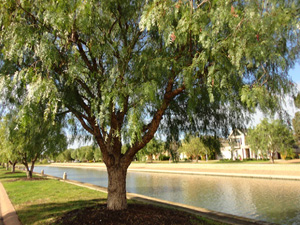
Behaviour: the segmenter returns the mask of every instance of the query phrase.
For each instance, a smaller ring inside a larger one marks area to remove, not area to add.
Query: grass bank
[[[0,167],[0,180],[5,188],[17,212],[22,224],[101,224],[182,224],[179,220],[183,218],[184,224],[223,224],[217,222],[177,210],[150,205],[145,204],[141,205],[134,201],[129,200],[129,209],[121,212],[111,212],[106,210],[105,206],[107,195],[101,192],[52,179],[43,179],[36,177],[30,180],[26,179],[26,174],[23,172],[11,173]]]

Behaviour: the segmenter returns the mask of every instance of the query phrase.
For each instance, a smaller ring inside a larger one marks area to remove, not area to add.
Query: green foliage
[[[201,136],[200,139],[207,148],[209,149],[208,154],[209,154],[208,157],[210,159],[215,159],[216,155],[220,155],[221,153],[221,143],[219,138],[210,136]]]
[[[207,1],[200,3],[195,1],[192,6],[186,1],[134,1],[106,1],[99,3],[91,0],[87,1],[58,2],[53,0],[47,1],[1,1],[0,13],[1,35],[0,34],[2,64],[1,69],[1,88],[7,98],[15,89],[5,86],[11,82],[17,87],[25,87],[28,92],[27,103],[45,98],[49,99],[46,112],[57,113],[67,108],[85,129],[101,141],[101,151],[108,155],[108,146],[123,138],[133,148],[127,155],[131,157],[152,139],[164,114],[165,118],[161,128],[169,129],[168,136],[178,135],[179,130],[195,129],[207,132],[227,132],[229,125],[236,125],[246,117],[243,111],[252,110],[257,106],[264,110],[277,109],[280,96],[290,92],[293,85],[287,78],[288,69],[293,66],[296,56],[297,40],[299,35],[297,5],[294,1],[254,1]],[[122,149],[114,148],[120,153]]]
[[[39,163],[42,164],[49,164],[48,159],[44,159]]]
[[[177,141],[173,139],[171,141],[167,141],[164,146],[165,150],[169,152],[169,156],[170,155],[173,162],[178,162],[179,160],[179,156],[180,152],[179,149],[181,145],[181,142],[179,141]]]
[[[156,156],[158,154],[163,153],[164,149],[164,147],[163,143],[155,138],[154,138],[141,150],[141,154],[149,156],[149,157],[152,162],[153,156]]]
[[[73,160],[72,155],[72,151],[73,153],[74,149],[66,149],[66,150],[62,152],[56,157],[56,161],[65,162],[63,161],[69,162]]]
[[[14,107],[23,111],[18,113],[17,111],[12,109],[6,115],[0,126],[2,134],[5,130],[5,136],[2,141],[5,143],[5,149],[8,159],[13,162],[18,161],[25,165],[28,171],[32,171],[34,164],[38,158],[45,158],[57,154],[65,148],[67,144],[65,135],[62,129],[63,124],[60,117],[56,117],[53,121],[50,116],[46,119],[44,116],[45,105],[41,103],[31,103],[30,105],[26,105],[21,108],[19,105],[15,104]],[[28,165],[29,161],[31,164],[31,169],[29,169]]]
[[[98,148],[95,148],[94,153],[94,157],[95,161],[102,161],[102,154],[100,148],[96,147]]]
[[[207,154],[209,153],[209,149],[203,142],[199,137],[195,137],[189,136],[182,142],[182,146],[179,148],[179,152],[187,154],[188,157],[192,157],[197,159],[195,160],[198,161],[198,157],[201,155],[204,159],[206,155]]]
[[[168,161],[170,158],[170,156],[164,155],[163,154],[159,156],[159,160],[162,161]]]
[[[295,116],[292,121],[294,133],[295,140],[297,145],[300,146],[300,112],[296,112],[295,115]]]
[[[73,149],[68,151],[69,150],[66,150],[68,154],[69,158],[70,156],[69,160],[65,159],[64,160],[68,161],[72,160],[83,161],[93,161],[91,160],[100,161],[102,158],[102,156],[100,151],[99,148],[95,148],[95,147],[91,145],[92,146],[83,146],[78,148],[74,150]]]
[[[247,140],[252,149],[257,153],[259,150],[263,154],[267,152],[272,160],[276,152],[282,153],[280,154],[285,155],[289,153],[293,147],[294,141],[292,133],[288,126],[280,120],[274,120],[270,122],[266,119],[265,119],[253,129],[249,129],[248,134],[248,138]]]

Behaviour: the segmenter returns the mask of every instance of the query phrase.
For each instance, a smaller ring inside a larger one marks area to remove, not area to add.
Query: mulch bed
[[[20,172],[7,172],[5,173],[3,174],[13,174],[22,173]]]
[[[106,209],[106,205],[98,205],[94,207],[85,208],[72,211],[65,214],[58,220],[54,224],[73,225],[96,225],[100,224],[111,225],[119,225],[123,224],[130,225],[134,224],[137,225],[145,225],[178,224],[209,224],[194,215],[180,211],[171,209],[163,208],[151,205],[137,204],[129,204],[127,210],[117,211],[110,211]]]

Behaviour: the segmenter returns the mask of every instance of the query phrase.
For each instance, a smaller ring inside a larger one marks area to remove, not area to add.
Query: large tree
[[[248,134],[248,138],[247,140],[249,144],[256,152],[260,151],[262,153],[266,153],[269,155],[271,163],[274,163],[275,154],[278,153],[285,154],[292,151],[291,150],[293,147],[294,141],[292,132],[289,127],[280,120],[274,120],[270,122],[266,119],[265,119],[253,129],[249,129]]]
[[[38,0],[0,0],[0,41],[4,62],[12,62],[17,65],[14,73],[2,73],[7,82],[27,82],[30,94],[28,100],[47,98],[52,112],[62,113],[70,112],[79,122],[86,131],[93,135],[101,150],[103,159],[108,171],[108,208],[112,210],[126,209],[127,205],[126,198],[126,177],[127,169],[137,152],[151,140],[161,124],[161,128],[168,131],[167,136],[178,137],[180,130],[197,129],[202,132],[221,133],[226,132],[231,124],[234,128],[244,121],[245,110],[255,108],[259,103],[263,109],[274,108],[282,95],[289,92],[292,84],[286,74],[294,62],[299,32],[298,28],[298,4],[296,0],[269,0],[219,1],[215,0],[203,1],[178,1],[110,0],[102,1],[90,0],[50,1]],[[128,143],[130,147],[122,154],[122,143]]]

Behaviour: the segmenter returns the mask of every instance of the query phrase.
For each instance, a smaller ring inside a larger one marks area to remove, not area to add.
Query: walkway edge
[[[0,183],[0,216],[3,221],[4,225],[21,225],[21,223],[15,210],[8,196],[6,191],[1,182]]]

